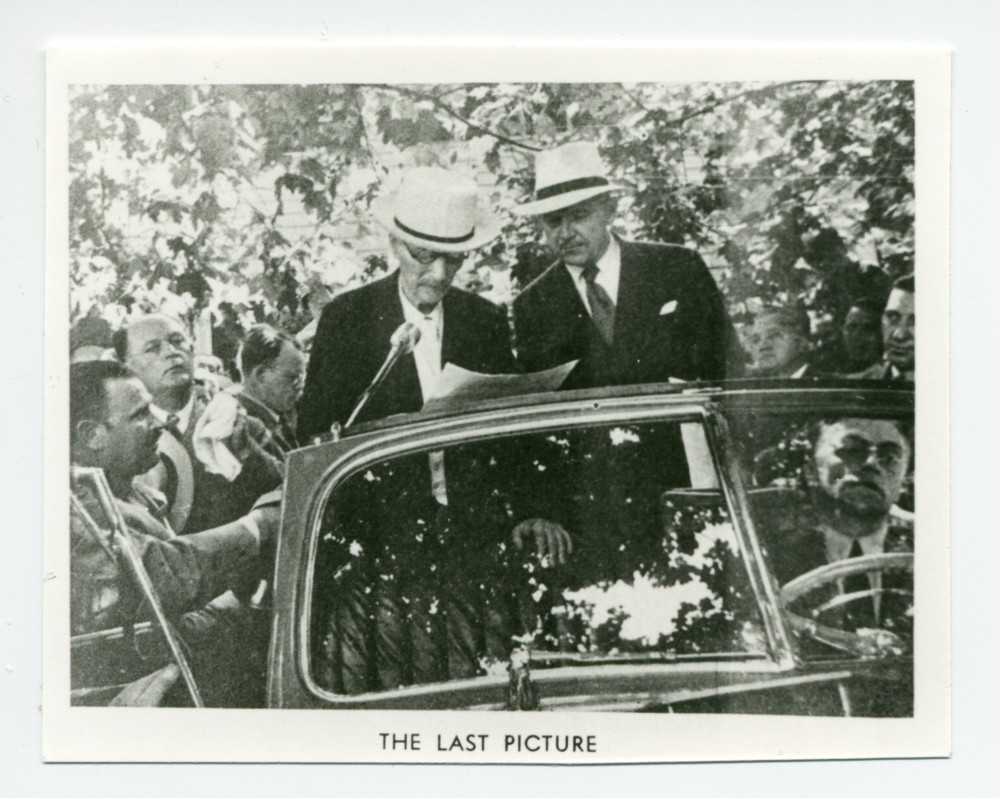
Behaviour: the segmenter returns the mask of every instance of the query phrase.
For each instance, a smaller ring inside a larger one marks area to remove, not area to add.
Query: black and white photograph
[[[177,761],[605,763],[946,755],[949,749],[948,469],[948,372],[946,304],[948,273],[948,52],[941,50],[794,51],[536,48],[511,69],[489,48],[52,51],[48,57],[47,504],[44,716],[47,756],[60,761],[158,761],[156,737],[183,728],[166,758]],[[254,733],[268,728],[281,738],[262,748]]]

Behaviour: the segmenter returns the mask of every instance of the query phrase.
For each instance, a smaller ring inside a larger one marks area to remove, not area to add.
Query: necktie
[[[175,413],[170,413],[167,417],[165,428],[179,440],[183,440],[183,435],[179,427],[179,416]]]
[[[606,343],[611,344],[613,339],[615,309],[615,305],[605,290],[595,281],[599,271],[596,265],[592,264],[585,267],[582,272],[586,287],[587,296],[592,318],[599,332]]]
[[[876,627],[873,597],[866,597],[857,599],[847,605],[847,615],[845,627],[850,630],[855,630],[859,628],[872,628]],[[872,587],[867,573],[857,573],[844,578],[844,593],[853,593],[869,591]],[[863,553],[858,540],[854,539],[849,554],[849,558],[861,557]]]

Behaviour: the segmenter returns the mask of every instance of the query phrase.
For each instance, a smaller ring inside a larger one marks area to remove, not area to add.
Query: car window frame
[[[411,696],[464,690],[469,682],[483,685],[490,676],[397,688],[393,690],[347,695],[331,692],[317,684],[311,673],[311,619],[315,561],[325,507],[339,484],[373,464],[405,454],[416,454],[453,445],[543,431],[646,421],[693,422],[703,426],[722,494],[739,543],[740,557],[766,630],[767,648],[765,669],[786,672],[797,666],[788,631],[782,618],[776,585],[761,553],[761,548],[741,512],[746,512],[738,469],[729,454],[725,436],[728,431],[722,409],[712,404],[713,395],[648,395],[562,401],[557,396],[549,403],[505,409],[501,416],[496,408],[452,417],[428,419],[391,427],[342,439],[334,444],[341,448],[314,483],[305,517],[306,538],[299,569],[298,587],[291,612],[293,654],[298,678],[310,696],[326,705],[348,707],[360,704],[389,703]],[[761,661],[762,657],[747,654],[739,659]],[[295,469],[289,467],[286,483]]]
[[[915,397],[912,386],[858,385],[852,382],[850,387],[804,389],[800,391],[773,391],[779,402],[765,401],[757,396],[760,391],[727,394],[716,403],[719,422],[727,429],[723,441],[734,441],[730,422],[733,417],[764,410],[770,415],[785,415],[792,418],[810,416],[816,419],[832,416],[895,420],[913,424],[915,420]],[[728,479],[736,490],[735,495],[745,503],[738,519],[748,527],[749,536],[758,549],[757,556],[762,565],[768,584],[768,592],[774,594],[778,612],[790,646],[790,653],[800,669],[818,670],[826,667],[863,669],[871,665],[873,661],[860,657],[845,659],[842,654],[832,654],[828,657],[803,654],[807,641],[792,632],[793,622],[781,599],[781,587],[760,542],[762,538],[757,528],[757,517],[749,505],[750,489],[746,481],[740,458],[731,453],[728,459]],[[910,464],[910,475],[915,474],[915,462]]]

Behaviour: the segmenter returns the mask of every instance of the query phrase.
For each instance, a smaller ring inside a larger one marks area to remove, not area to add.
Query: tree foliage
[[[693,245],[715,269],[735,316],[761,302],[803,300],[816,317],[839,318],[857,295],[883,295],[891,277],[913,270],[914,95],[910,82],[798,82],[750,84],[578,84],[77,86],[70,95],[70,241],[73,318],[98,311],[114,321],[134,307],[165,307],[190,318],[207,308],[236,324],[266,318],[295,331],[310,319],[304,298],[322,284],[338,289],[382,274],[386,263],[359,243],[373,240],[367,207],[397,165],[435,163],[474,175],[506,223],[503,237],[478,254],[463,277],[466,286],[505,302],[548,263],[531,223],[506,212],[530,192],[534,151],[577,138],[596,140],[616,180],[628,187],[620,206],[621,231],[630,237]]]

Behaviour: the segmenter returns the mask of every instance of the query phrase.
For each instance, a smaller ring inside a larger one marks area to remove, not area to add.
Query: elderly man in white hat
[[[536,371],[574,360],[580,361],[563,386],[573,388],[683,380],[715,380],[730,375],[742,365],[742,355],[719,290],[700,256],[695,251],[674,245],[628,242],[609,232],[617,208],[614,194],[622,188],[611,183],[595,143],[574,142],[537,154],[534,199],[513,209],[519,214],[536,217],[545,240],[557,260],[519,294],[514,303],[514,318],[519,360],[528,371]]]
[[[354,420],[372,420],[398,413],[418,411],[432,394],[444,364],[449,362],[470,370],[487,373],[509,373],[517,370],[510,345],[510,332],[504,311],[483,298],[451,287],[453,280],[471,252],[493,241],[501,232],[497,220],[479,202],[474,181],[443,168],[423,167],[404,171],[397,191],[373,202],[373,218],[388,231],[390,260],[398,267],[389,276],[336,297],[324,308],[318,325],[299,411],[299,439],[328,432],[334,422],[344,423],[384,363],[402,327],[420,330],[411,352],[404,353]]]
[[[435,392],[435,384],[446,362],[480,373],[512,373],[519,370],[511,349],[506,312],[484,298],[452,287],[452,282],[470,252],[491,242],[501,232],[497,220],[479,204],[475,182],[443,168],[423,167],[404,171],[397,191],[375,201],[372,208],[374,219],[389,232],[389,255],[397,267],[389,276],[335,297],[321,313],[299,409],[299,440],[327,432],[333,423],[347,421],[400,340],[399,333],[416,327],[415,345],[408,346],[354,420],[373,420],[399,413],[416,412]],[[472,475],[504,471],[505,467],[484,466],[473,453],[458,454],[445,471],[445,452],[428,452],[428,462],[394,460],[391,475],[399,486],[396,530],[404,530],[415,518],[426,518],[434,527],[463,526],[463,510],[480,513],[494,483]],[[519,508],[512,538],[518,548],[533,539],[539,555],[549,554],[562,562],[571,546],[566,532],[557,524],[536,517],[521,521],[528,508]],[[486,447],[479,460],[491,462],[494,451]],[[440,505],[450,509],[446,515],[435,515]],[[506,464],[516,475],[518,463]]]

